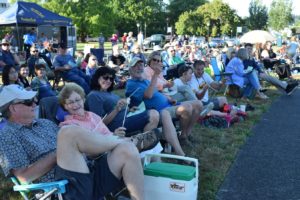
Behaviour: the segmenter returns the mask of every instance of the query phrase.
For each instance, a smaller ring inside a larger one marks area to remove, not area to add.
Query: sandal
[[[158,143],[162,137],[162,133],[159,129],[155,128],[156,129],[132,136],[131,139],[136,145],[136,146],[139,151],[140,152],[148,150],[154,148]]]

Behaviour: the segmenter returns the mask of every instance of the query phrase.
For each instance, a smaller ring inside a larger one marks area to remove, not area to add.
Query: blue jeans
[[[250,82],[248,78],[244,77],[244,84],[243,93],[243,97],[245,97],[251,99],[253,95],[254,89],[255,89],[251,83]]]
[[[258,76],[255,70],[253,70],[253,71],[245,75],[244,76],[244,82],[246,77],[247,80],[248,78],[248,80],[250,83],[254,88],[254,89],[258,90],[261,89],[261,86],[259,81]]]
[[[63,73],[63,78],[68,81],[73,82],[74,82],[79,85],[83,88],[86,94],[87,95],[90,91],[90,77],[85,74],[80,70],[77,68],[72,68],[72,69],[68,71]]]

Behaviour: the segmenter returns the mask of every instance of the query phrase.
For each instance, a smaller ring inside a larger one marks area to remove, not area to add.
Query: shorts
[[[143,132],[143,130],[147,123],[149,123],[149,115],[148,111],[144,111],[144,112],[135,115],[129,116],[131,117],[126,117],[124,126],[126,129],[126,135],[124,136],[128,137],[133,135],[137,133],[138,132]],[[114,130],[122,126],[122,121],[116,121],[118,122],[113,122],[108,125],[108,127],[113,133],[114,131]]]
[[[76,200],[74,199],[83,200],[81,199],[89,200],[98,200],[111,192],[117,191],[121,189],[125,186],[123,179],[120,180],[116,177],[112,173],[109,168],[107,161],[107,154],[104,154],[103,156],[94,161],[94,163],[89,166],[90,172],[89,174],[76,172],[71,171],[63,169],[57,165],[55,172],[55,176],[56,180],[67,180],[70,182],[66,186],[66,193],[63,194],[63,200]]]
[[[172,119],[177,118],[176,111],[179,106],[180,105],[176,106],[171,106],[164,109],[165,110],[167,110],[169,112]]]
[[[202,100],[203,105],[205,106],[212,102],[214,105],[213,110],[220,110],[221,109],[219,103],[220,105],[218,98],[211,98],[213,99],[209,99],[207,102],[203,102]]]

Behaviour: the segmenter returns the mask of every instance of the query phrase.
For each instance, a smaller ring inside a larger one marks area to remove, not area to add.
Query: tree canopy
[[[268,14],[268,12],[267,7],[262,4],[261,0],[251,0],[250,4],[249,5],[249,17],[247,20],[248,23],[247,24],[250,30],[263,30],[267,28]]]
[[[269,26],[271,27],[275,30],[281,30],[293,21],[292,12],[292,1],[290,0],[273,0],[270,7],[269,16]]]
[[[176,24],[176,29],[178,34],[184,34],[186,33],[198,35],[204,35],[208,34],[214,37],[220,35],[225,34],[230,35],[234,31],[241,21],[240,17],[237,16],[235,11],[230,8],[228,4],[222,2],[222,0],[213,0],[212,2],[204,4],[193,11],[183,13],[179,18],[178,22]]]

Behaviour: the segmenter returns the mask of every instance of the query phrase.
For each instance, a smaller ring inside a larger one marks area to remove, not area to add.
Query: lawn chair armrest
[[[230,76],[234,73],[225,72],[220,74],[222,76]]]
[[[43,190],[44,192],[48,192],[54,189],[57,189],[56,193],[65,193],[65,185],[69,182],[66,180],[62,180],[60,181],[45,183],[30,184],[26,185],[16,185],[13,187],[14,191],[26,191]]]

